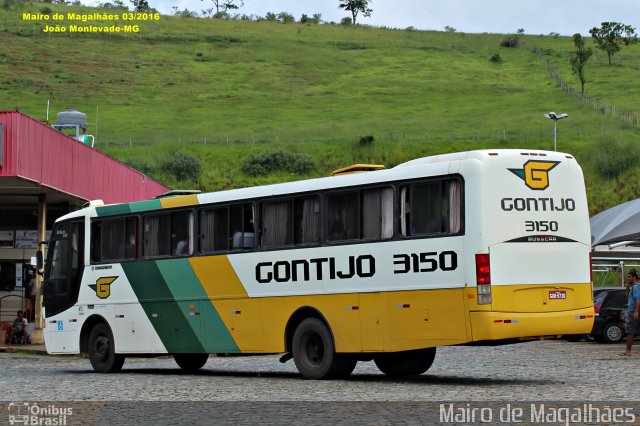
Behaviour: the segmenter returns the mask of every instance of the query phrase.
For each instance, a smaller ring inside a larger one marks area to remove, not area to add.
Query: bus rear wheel
[[[427,371],[433,363],[435,356],[436,348],[429,348],[425,349],[380,354],[374,357],[374,361],[377,367],[386,375],[391,377],[419,375]]]
[[[344,354],[336,354],[332,336],[327,326],[320,320],[316,318],[307,318],[300,323],[294,332],[292,344],[292,352],[295,364],[301,375],[307,379],[320,379],[345,378],[349,376],[357,364],[357,358]]]
[[[91,364],[94,370],[99,373],[112,373],[120,371],[124,363],[125,359],[124,355],[115,353],[115,345],[113,335],[109,327],[105,323],[100,323],[93,328],[89,336],[89,356]]]
[[[203,353],[205,354],[198,353],[193,354],[174,354],[174,359],[178,366],[187,371],[196,371],[201,368],[205,365],[208,359],[209,354]]]

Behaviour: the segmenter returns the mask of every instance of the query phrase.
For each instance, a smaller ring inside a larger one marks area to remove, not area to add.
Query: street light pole
[[[548,114],[544,114],[545,119],[546,118],[551,119],[554,121],[554,151],[557,151],[557,122],[560,120],[568,117],[568,114],[564,113],[560,114],[556,114],[555,112],[549,112]]]

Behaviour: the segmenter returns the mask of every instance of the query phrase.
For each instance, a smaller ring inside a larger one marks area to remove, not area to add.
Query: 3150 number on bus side
[[[451,271],[457,269],[458,263],[457,254],[453,251],[444,251],[439,253],[435,252],[430,252],[403,254],[397,254],[393,256],[395,265],[394,274],[402,274],[411,272],[415,273],[426,272],[433,272],[439,269],[443,271]]]

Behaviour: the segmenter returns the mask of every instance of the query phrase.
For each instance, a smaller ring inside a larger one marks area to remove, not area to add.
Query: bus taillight
[[[491,297],[491,286],[490,267],[489,254],[475,254],[476,264],[476,269],[477,297],[478,304],[490,304],[492,300]]]

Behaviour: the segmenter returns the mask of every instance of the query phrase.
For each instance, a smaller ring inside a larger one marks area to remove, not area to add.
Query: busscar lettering
[[[368,278],[374,276],[376,271],[375,264],[375,258],[371,255],[367,254],[358,256],[349,256],[346,262],[337,262],[335,257],[306,259],[298,259],[289,261],[263,262],[256,264],[255,271],[255,277],[257,282],[264,284],[274,281],[280,283],[288,282],[309,281],[312,276],[317,280],[321,280],[325,277],[332,280],[337,279],[348,279],[356,276],[362,278]]]
[[[556,242],[558,241],[557,237],[549,235],[538,235],[534,236],[531,236],[527,237],[527,242]]]
[[[508,197],[501,200],[501,207],[503,211],[535,211],[552,212],[575,211],[576,205],[575,200],[571,198],[562,198],[558,199],[548,198],[512,198]]]

